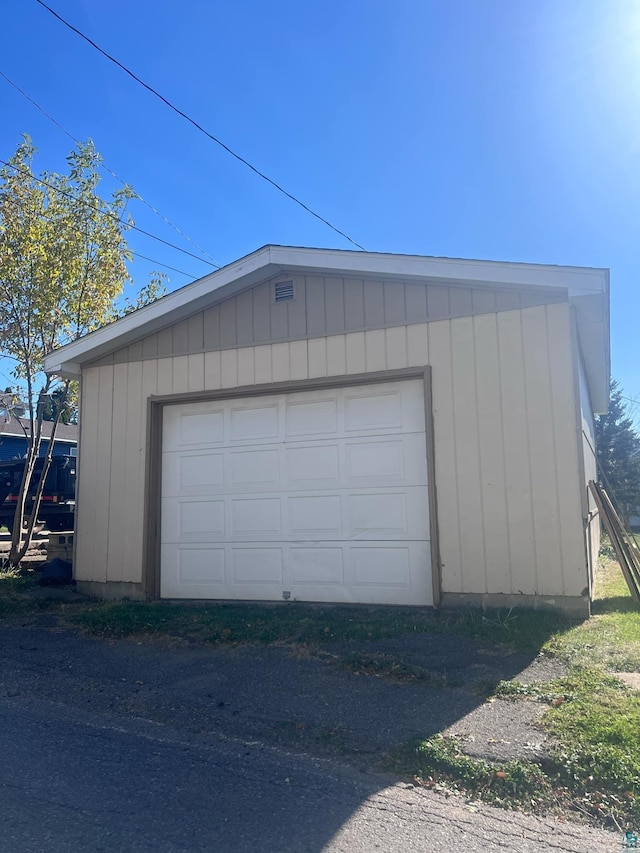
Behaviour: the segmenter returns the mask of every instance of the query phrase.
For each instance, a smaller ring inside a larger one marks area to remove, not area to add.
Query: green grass
[[[535,809],[569,809],[613,826],[639,829],[640,823],[640,693],[629,688],[613,674],[621,671],[640,672],[640,611],[630,595],[616,563],[606,558],[600,568],[592,619],[560,627],[540,643],[539,650],[567,663],[569,675],[546,684],[522,684],[516,680],[498,683],[493,694],[504,699],[545,701],[549,706],[540,723],[552,738],[550,754],[543,768],[530,762],[516,762],[516,766],[492,764],[465,756],[455,738],[432,737],[403,744],[388,758],[391,769],[413,775],[424,784],[452,786],[490,802]]]
[[[41,608],[41,603],[27,597],[24,593],[33,586],[33,579],[30,573],[26,573],[15,569],[7,569],[0,566],[0,617],[13,614],[22,614]]]
[[[478,611],[447,613],[424,608],[319,606],[296,604],[259,605],[237,604],[193,605],[162,602],[123,602],[95,602],[86,607],[78,608],[71,618],[84,629],[98,636],[117,638],[145,635],[170,634],[185,634],[202,641],[216,644],[253,642],[258,643],[286,642],[313,643],[332,641],[388,639],[418,633],[432,634],[449,633],[478,638],[485,642],[534,653],[554,634],[572,629],[575,622],[551,611],[514,611],[485,614]]]
[[[638,827],[640,823],[640,693],[630,690],[617,679],[598,669],[585,670],[575,669],[567,678],[559,680],[554,686],[567,695],[567,701],[552,707],[543,718],[543,726],[559,742],[550,755],[555,766],[556,785],[565,785],[592,815]]]
[[[542,811],[549,807],[557,796],[547,776],[536,763],[528,761],[512,761],[496,764],[465,755],[457,738],[438,735],[425,740],[415,739],[404,744],[391,753],[386,766],[398,773],[413,776],[414,780],[425,787],[450,789],[465,792],[488,802],[508,808],[523,807],[532,811]]]

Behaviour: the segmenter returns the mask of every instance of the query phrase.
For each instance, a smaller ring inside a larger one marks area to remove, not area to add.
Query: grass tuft
[[[346,656],[340,660],[340,667],[358,675],[365,675],[384,678],[397,683],[417,683],[430,685],[439,688],[453,686],[445,677],[426,668],[411,664],[393,655],[373,652],[375,653],[358,653]]]
[[[459,738],[437,735],[431,738],[413,740],[401,746],[388,757],[388,765],[393,771],[410,775],[423,786],[432,788],[445,787],[474,795],[484,801],[510,808],[524,808],[538,812],[548,806],[553,796],[553,789],[547,777],[538,765],[529,761],[511,761],[493,765],[485,760],[472,758],[463,753]]]

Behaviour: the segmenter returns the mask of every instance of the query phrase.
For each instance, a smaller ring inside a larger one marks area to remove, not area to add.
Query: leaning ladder
[[[609,497],[603,487],[594,481],[590,481],[589,486],[619,562],[623,574],[632,596],[636,602],[640,603],[640,550],[631,532],[627,530],[622,520],[616,511]]]

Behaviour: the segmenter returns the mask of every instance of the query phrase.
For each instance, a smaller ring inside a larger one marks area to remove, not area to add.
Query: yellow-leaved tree
[[[116,316],[114,305],[129,277],[126,261],[131,260],[125,237],[128,226],[124,213],[128,200],[136,196],[127,185],[104,200],[98,193],[100,158],[91,142],[80,145],[69,154],[67,174],[46,173],[35,175],[32,168],[35,149],[27,136],[0,173],[0,355],[10,359],[18,397],[24,402],[29,425],[25,433],[27,445],[23,477],[16,506],[9,563],[17,567],[29,547],[52,454],[57,425],[74,400],[75,384],[43,372],[44,357],[49,353],[110,321]],[[53,421],[42,470],[38,470],[36,490],[32,482],[43,443],[42,424],[44,417]],[[160,285],[152,282],[146,289],[146,302],[162,294]],[[30,489],[35,498],[27,502]]]

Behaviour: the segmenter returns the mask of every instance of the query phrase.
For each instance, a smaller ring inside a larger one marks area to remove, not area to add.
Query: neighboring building
[[[0,416],[0,462],[25,457],[27,450],[27,439],[30,429],[30,423],[28,419],[20,418],[6,413]],[[78,425],[71,425],[59,424],[56,433],[56,438],[54,442],[54,455],[76,455],[78,439]],[[48,447],[53,423],[44,421],[42,427],[42,432],[44,439],[41,446],[40,455],[45,455]]]
[[[600,526],[588,496],[587,481],[595,476],[593,413],[606,411],[609,388],[608,274],[607,270],[268,246],[50,355],[46,370],[81,380],[81,420],[75,574],[80,589],[105,596],[321,601],[424,605],[547,605],[587,614]]]

